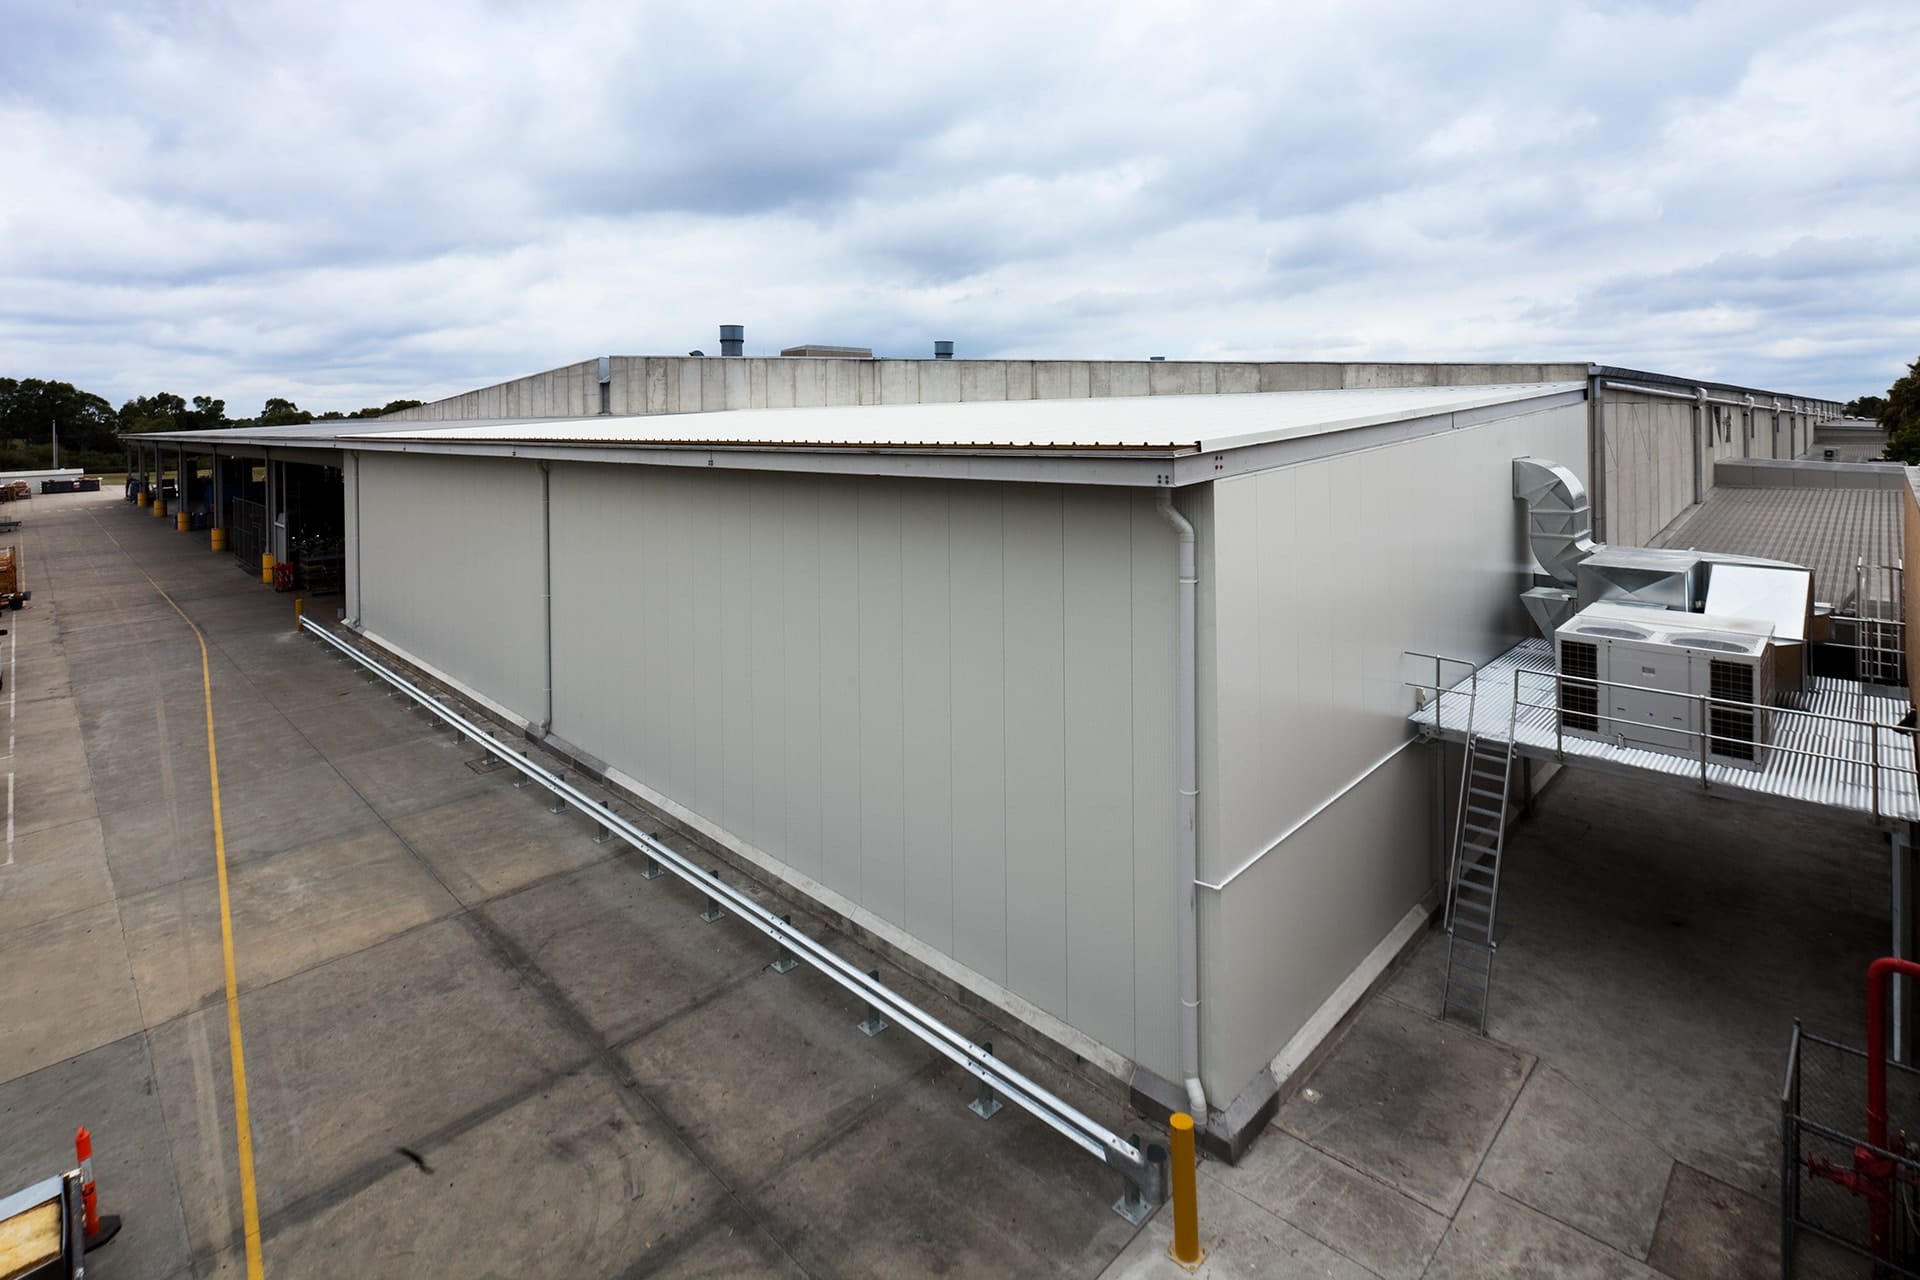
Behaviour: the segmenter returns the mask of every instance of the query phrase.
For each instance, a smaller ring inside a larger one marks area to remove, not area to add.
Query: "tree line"
[[[1909,365],[1906,373],[1892,384],[1884,397],[1870,396],[1849,403],[1846,412],[1876,419],[1889,433],[1885,457],[1910,465],[1920,465],[1920,358]]]
[[[419,405],[419,400],[401,399],[348,412],[332,411],[312,413],[281,397],[268,398],[256,416],[229,418],[224,400],[199,394],[188,400],[168,392],[130,398],[116,410],[107,399],[61,381],[0,377],[0,470],[40,469],[50,466],[54,431],[57,427],[62,464],[90,471],[116,471],[124,465],[125,451],[118,438],[121,433],[193,431],[231,427],[291,425],[315,421],[372,418]]]

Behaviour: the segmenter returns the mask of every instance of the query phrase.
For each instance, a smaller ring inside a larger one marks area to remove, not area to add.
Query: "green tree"
[[[182,413],[178,419],[181,430],[202,430],[222,428],[228,425],[223,400],[203,395],[198,395],[192,398],[193,408]]]
[[[1909,364],[1907,373],[1890,386],[1879,420],[1889,435],[1886,457],[1910,465],[1920,465],[1920,358]]]
[[[110,404],[99,396],[78,389],[69,383],[36,379],[0,378],[0,439],[24,441],[31,446],[50,445],[56,427],[63,452],[111,450],[118,448],[114,436],[118,421]]]
[[[1869,395],[1856,398],[1846,403],[1842,410],[1844,416],[1870,420],[1877,420],[1888,404],[1884,396]]]
[[[257,421],[259,426],[295,425],[313,422],[314,418],[310,412],[300,410],[296,404],[290,400],[275,397],[267,399]]]
[[[137,397],[124,403],[118,413],[121,431],[140,433],[178,430],[181,415],[188,411],[187,402],[179,396],[171,393],[157,393],[153,395]]]
[[[366,419],[375,418],[418,406],[424,402],[411,399],[396,399],[381,407],[365,407],[346,415],[350,419]]]

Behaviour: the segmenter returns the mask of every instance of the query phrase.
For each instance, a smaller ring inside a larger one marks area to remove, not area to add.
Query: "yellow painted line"
[[[235,962],[228,879],[208,651],[203,632],[160,585],[142,569],[140,573],[193,631],[200,651],[209,766],[226,1005],[243,1214],[244,1243],[248,1280],[263,1280],[260,1228]]]

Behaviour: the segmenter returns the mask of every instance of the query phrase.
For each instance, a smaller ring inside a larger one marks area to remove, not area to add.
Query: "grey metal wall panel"
[[[1140,493],[1131,502],[1131,616],[1132,786],[1128,804],[1132,817],[1134,873],[1132,956],[1136,1059],[1173,1078],[1180,1060],[1179,964],[1176,911],[1182,884],[1176,852],[1176,818],[1167,783],[1175,775],[1175,689],[1172,681],[1155,678],[1162,663],[1171,664],[1177,649],[1177,622],[1170,586],[1177,572],[1176,546],[1151,494]],[[1176,896],[1171,909],[1166,895],[1171,884]]]
[[[359,497],[359,452],[348,452],[343,461],[343,549],[345,600],[345,617],[358,623],[360,611],[359,560],[360,554]]]
[[[554,473],[556,733],[724,830],[1121,1053],[1167,1075],[1178,1070],[1172,810],[1173,538],[1145,493],[1063,487],[765,476],[557,464]]]
[[[789,638],[785,613],[785,499],[782,485],[769,479],[757,479],[750,485],[747,558],[749,575],[746,624],[747,701],[751,713],[743,730],[752,742],[751,806],[754,817],[754,843],[783,842],[788,838],[785,667],[785,653]]]
[[[954,915],[954,957],[1003,985],[1007,980],[1007,830],[1005,773],[1006,711],[1003,697],[993,692],[1004,688],[1007,656],[1004,646],[1005,489],[999,486],[966,485],[950,488],[950,593],[953,779]]]
[[[1605,490],[1608,542],[1620,545],[1646,545],[1692,502],[1694,460],[1691,404],[1685,401],[1641,396],[1611,390],[1607,392],[1606,413],[1607,476]]]
[[[901,496],[900,486],[861,486],[858,498],[859,540],[859,732],[861,881],[857,899],[890,920],[904,923],[903,846],[905,830],[903,756],[905,731],[903,706]]]
[[[1107,975],[1128,972],[1134,967],[1134,878],[1114,871],[1115,850],[1137,858],[1132,808],[1134,645],[1124,642],[1132,633],[1132,514],[1130,506],[1101,500],[1098,494],[1067,495],[1063,534],[1064,640],[1065,885],[1072,886],[1066,901],[1067,1020],[1107,1044],[1130,1034],[1135,1014],[1132,989],[1113,983]],[[1146,672],[1147,681],[1164,686],[1159,672]],[[1167,889],[1153,895],[1167,909]]]
[[[361,553],[358,596],[363,627],[420,660],[448,674],[524,719],[537,722],[545,713],[544,621],[537,603],[543,571],[539,471],[531,461],[382,454],[362,454],[359,491]]]
[[[1063,503],[1056,489],[1011,490],[1005,497],[1007,558],[1003,567],[1006,725],[1005,762],[1007,853],[1008,984],[1056,1016],[1067,1017],[1066,877],[1064,671]]]
[[[915,935],[948,954],[953,954],[954,889],[952,871],[954,853],[952,619],[951,611],[949,489],[931,489],[921,501],[906,503],[901,515],[901,625],[903,750],[902,755],[903,922]]]
[[[1203,934],[1204,1078],[1210,1093],[1229,1100],[1292,1036],[1425,891],[1430,871],[1428,775],[1411,749],[1368,774],[1408,738],[1407,649],[1487,660],[1529,632],[1518,598],[1530,572],[1520,508],[1511,497],[1511,459],[1525,454],[1546,457],[1585,473],[1586,406],[1574,405],[1216,483],[1202,515],[1202,668],[1201,876],[1217,883],[1251,863],[1253,867],[1209,899]]]
[[[823,844],[822,882],[855,900],[860,901],[861,844],[859,574],[858,483],[844,482],[820,487],[820,669]]]

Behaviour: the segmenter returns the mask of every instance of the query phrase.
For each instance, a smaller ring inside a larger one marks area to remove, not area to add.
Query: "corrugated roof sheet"
[[[799,448],[1207,452],[1515,402],[1584,388],[1580,382],[1468,387],[1381,388],[1211,395],[975,402],[971,403],[738,410],[690,414],[464,423],[424,427],[403,435],[382,431],[382,437],[441,442],[473,441]]]
[[[246,442],[337,445],[350,441],[416,441],[444,445],[515,442],[608,446],[842,450],[1042,451],[1069,454],[1210,452],[1512,403],[1583,390],[1581,381],[1484,386],[1408,387],[1182,396],[1154,396],[736,410],[677,414],[464,421],[452,423],[335,421],[288,428],[193,434],[194,443],[216,442],[219,437]]]
[[[1665,547],[1760,556],[1805,565],[1814,572],[1816,599],[1847,609],[1856,593],[1855,561],[1865,561],[1868,601],[1894,604],[1900,599],[1897,575],[1880,568],[1902,562],[1901,492],[1893,489],[1780,487],[1776,488],[1716,487],[1695,512],[1658,540]]]

